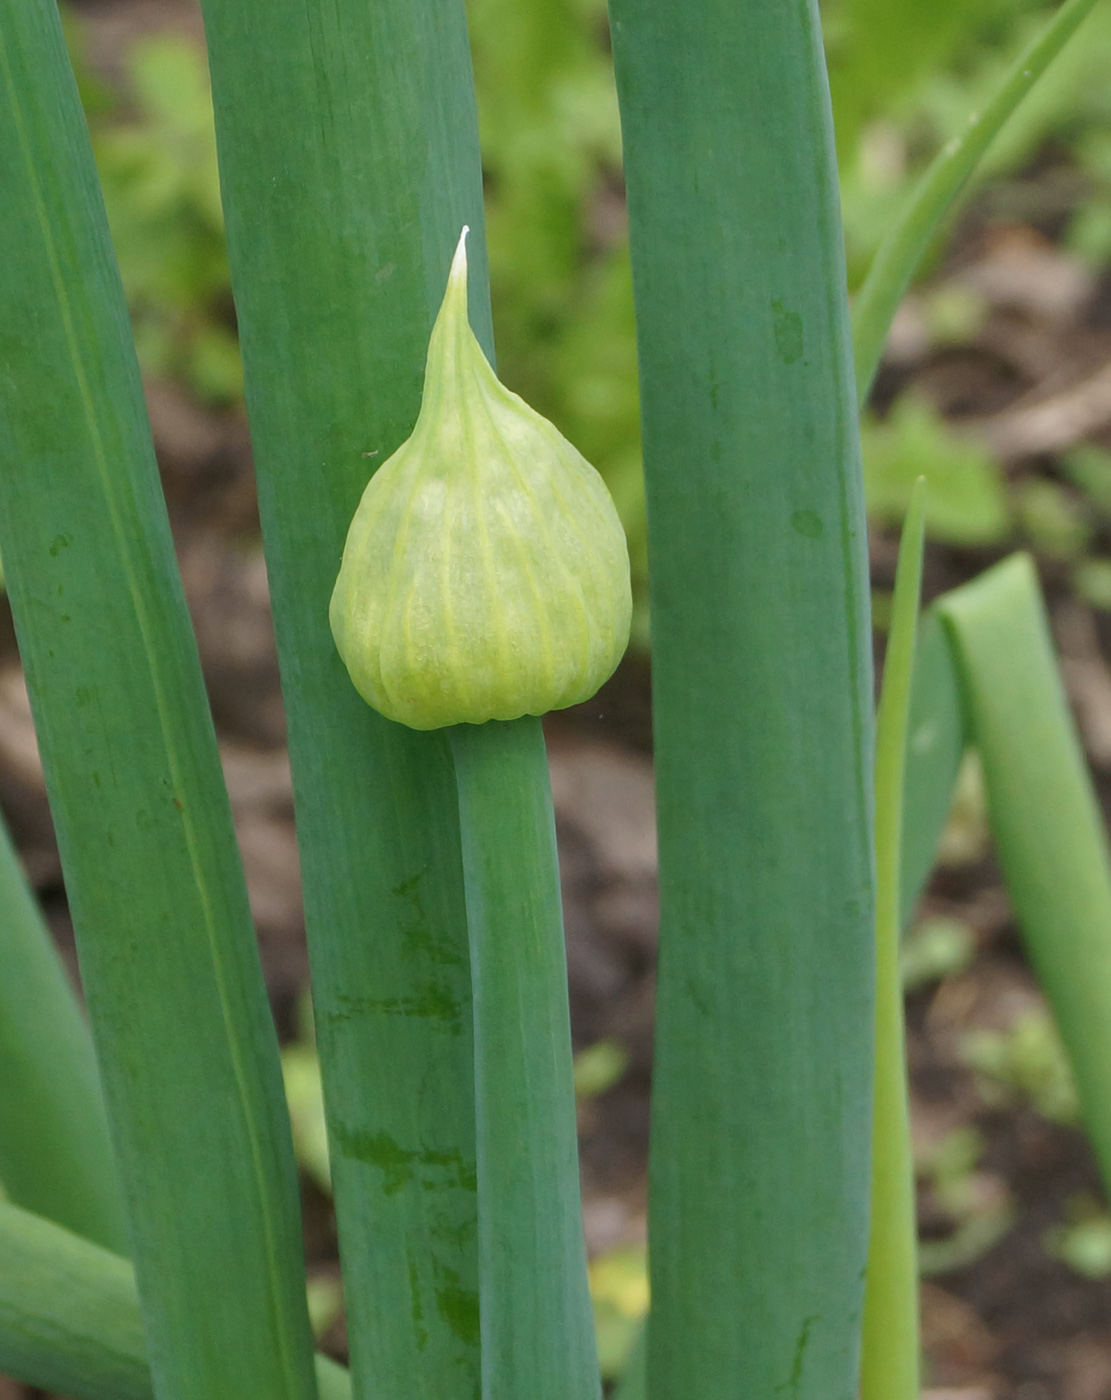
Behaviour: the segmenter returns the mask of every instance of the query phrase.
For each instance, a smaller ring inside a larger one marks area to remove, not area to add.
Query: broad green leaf
[[[158,1388],[165,1400],[310,1400],[314,1388],[295,1167],[272,1024],[219,756],[159,484],[120,279],[112,253],[88,137],[53,0],[0,0],[0,450],[0,542],[72,913]]]
[[[296,0],[271,0],[264,21],[240,0],[205,0],[223,193],[266,553],[289,732],[319,1053],[323,1073],[355,1392],[366,1400],[473,1400],[480,1384],[471,1004],[457,804],[450,754],[442,734],[411,732],[376,715],[355,692],[331,637],[327,611],[351,517],[371,474],[408,437],[417,416],[429,333],[462,224],[470,225],[471,322],[492,354],[482,231],[481,176],[473,89],[462,8],[452,0],[338,0],[323,7]]]
[[[652,1303],[647,1369],[650,1400],[734,1400],[738,1393],[826,1400],[855,1393],[867,1221],[867,1158],[872,1068],[871,674],[863,506],[828,97],[814,9],[752,0],[612,0],[610,12],[624,139],[638,331],[651,568],[655,756],[659,814],[661,934],[650,1184]]]

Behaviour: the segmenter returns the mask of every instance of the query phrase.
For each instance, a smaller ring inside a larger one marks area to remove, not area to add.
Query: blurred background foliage
[[[68,28],[94,144],[115,245],[129,301],[141,364],[147,376],[184,380],[200,399],[215,405],[239,400],[243,387],[224,237],[211,99],[203,52],[187,36],[168,35],[138,39],[124,56],[126,82],[118,89],[96,79],[82,59],[81,28],[70,14]]]
[[[621,172],[620,132],[603,0],[468,0],[484,153],[494,305],[501,377],[559,425],[608,479],[626,525],[641,599],[646,565],[632,300]],[[183,380],[198,399],[214,406],[234,405],[243,392],[222,230],[210,100],[200,46],[185,35],[146,36],[130,44],[119,85],[95,80],[83,57],[81,24],[71,16],[70,29],[144,370],[150,377]],[[890,219],[931,156],[965,121],[1048,10],[1039,0],[937,0],[893,5],[887,0],[827,0],[823,7],[838,139],[850,284],[858,283]],[[877,523],[898,524],[913,477],[925,472],[931,480],[930,534],[943,544],[993,548],[1025,541],[1073,568],[1078,591],[1097,607],[1111,606],[1111,562],[1088,558],[1101,521],[1111,510],[1111,455],[1090,447],[1071,467],[1008,487],[990,444],[959,433],[926,396],[895,391],[880,376],[877,413],[865,417],[868,504]],[[995,216],[1053,226],[1054,241],[1097,271],[1111,259],[1111,9],[1101,7],[1053,67],[991,152],[986,171]],[[928,280],[914,330],[933,347],[958,346],[980,330],[986,307],[975,287]],[[647,634],[642,600],[638,633]]]

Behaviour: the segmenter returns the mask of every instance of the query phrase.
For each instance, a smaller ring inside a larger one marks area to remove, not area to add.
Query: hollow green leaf
[[[610,11],[624,139],[641,378],[651,567],[653,682],[659,819],[661,935],[650,1185],[652,1312],[647,1346],[650,1400],[735,1400],[739,1386],[753,1396],[848,1397],[855,1393],[866,1232],[872,1054],[871,665],[862,491],[832,136],[815,9],[801,0],[771,5],[758,0],[612,0]]]
[[[58,837],[161,1400],[302,1399],[314,1391],[295,1170],[272,1025],[212,725],[162,499],[121,285],[111,251],[85,125],[53,0],[3,0],[0,7],[0,536],[5,568]]]
[[[0,1373],[42,1390],[59,1393],[75,1400],[153,1400],[153,1389],[133,1268],[127,1261],[35,1215],[0,1202]],[[317,1355],[315,1365],[320,1400],[350,1400],[350,1385],[347,1373],[328,1358]]]
[[[351,686],[328,629],[328,607],[348,526],[369,476],[408,436],[417,417],[428,337],[462,224],[470,224],[471,322],[491,354],[476,119],[462,7],[449,0],[338,0],[323,6],[301,0],[273,0],[264,17],[240,0],[206,0],[205,11],[228,237],[291,750],[319,1047],[326,1098],[355,1390],[376,1400],[474,1400],[479,1374],[471,1011],[456,797],[450,755],[443,735],[414,733],[373,714]]]
[[[1106,1181],[1111,1184],[1111,872],[1104,822],[1059,676],[1034,566],[1027,555],[1015,555],[937,601],[938,609],[953,638],[972,737],[982,762],[992,831],[1007,887],[1037,976],[1048,997],[1073,1069],[1084,1119]]]

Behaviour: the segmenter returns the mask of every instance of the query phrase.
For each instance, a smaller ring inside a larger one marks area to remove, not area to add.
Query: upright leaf
[[[900,920],[905,926],[932,870],[945,823],[950,811],[958,772],[967,741],[960,687],[951,641],[935,607],[923,614],[918,635],[906,741],[902,820],[903,834],[900,868]]]
[[[457,808],[450,756],[442,734],[412,732],[379,717],[357,695],[338,657],[328,625],[328,606],[351,516],[369,476],[409,434],[417,417],[428,337],[461,225],[471,225],[471,320],[491,352],[482,237],[481,180],[472,82],[462,7],[456,0],[272,0],[264,15],[243,0],[206,0],[205,8],[231,263],[244,354],[248,402],[290,737],[317,1025],[325,1088],[355,1390],[374,1400],[473,1400],[479,1373],[471,1008]]]
[[[899,553],[892,614],[877,721],[875,782],[876,916],[876,1028],[872,1168],[872,1201],[863,1326],[861,1400],[919,1400],[917,1225],[907,1083],[903,994],[899,963],[901,868],[905,772],[924,541],[925,479],[918,478],[908,510]]]
[[[0,532],[5,568],[40,743],[129,1218],[129,1229],[160,1400],[307,1400],[314,1387],[293,1156],[274,1035],[211,721],[161,495],[123,295],[111,250],[88,139],[53,0],[2,0],[0,10]]]
[[[647,1342],[650,1400],[734,1400],[738,1393],[845,1400],[855,1392],[866,1231],[872,1048],[871,674],[864,520],[835,166],[816,8],[802,0],[610,0],[623,125],[640,356],[650,539],[656,764],[659,811],[661,934],[651,1182],[653,1303]]]

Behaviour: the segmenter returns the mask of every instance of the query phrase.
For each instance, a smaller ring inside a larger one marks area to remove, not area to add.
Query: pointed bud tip
[[[467,273],[467,260],[466,241],[470,230],[468,225],[463,225],[460,236],[450,269],[449,280],[454,281],[462,278],[465,284]]]

